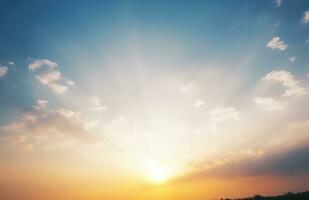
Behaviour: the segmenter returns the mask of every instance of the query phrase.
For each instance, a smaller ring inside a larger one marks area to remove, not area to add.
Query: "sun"
[[[159,162],[153,161],[148,161],[147,166],[147,171],[150,181],[156,184],[160,184],[165,182],[169,179],[170,175],[170,171],[168,167]]]

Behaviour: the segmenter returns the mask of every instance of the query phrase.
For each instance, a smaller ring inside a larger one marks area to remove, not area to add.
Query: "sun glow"
[[[166,182],[169,179],[170,175],[170,170],[167,166],[162,164],[162,163],[154,161],[149,161],[147,164],[147,171],[150,181],[154,183],[159,184]]]

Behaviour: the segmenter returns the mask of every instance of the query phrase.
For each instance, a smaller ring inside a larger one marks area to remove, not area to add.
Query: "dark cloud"
[[[180,178],[178,181],[212,178],[244,177],[249,176],[258,176],[273,175],[278,176],[293,175],[297,175],[309,172],[309,144],[282,150],[277,150],[269,151],[260,156],[249,156],[243,159],[229,159],[227,158],[223,164],[215,165],[213,161],[204,161],[194,167],[195,168],[194,172],[188,174]]]

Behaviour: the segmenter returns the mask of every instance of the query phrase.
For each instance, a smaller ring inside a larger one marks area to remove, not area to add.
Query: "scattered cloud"
[[[37,112],[37,108],[33,111],[24,114],[18,119],[4,126],[0,127],[1,136],[0,137],[0,142],[6,142],[12,144],[18,145],[22,147],[27,147],[30,145],[33,147],[42,147],[50,145],[63,144],[69,144],[73,141],[90,141],[93,136],[87,132],[86,125],[83,120],[81,113],[71,110],[63,108],[55,110],[42,110],[41,108],[47,106],[47,101],[43,100],[39,100],[37,106],[41,110]]]
[[[268,42],[266,46],[269,48],[273,49],[277,49],[281,51],[283,51],[287,49],[288,47],[287,43],[286,45],[281,39],[280,41],[280,37],[276,36],[277,37],[274,37]]]
[[[280,25],[279,21],[278,23],[277,21],[275,24],[275,27],[279,27]]]
[[[228,120],[238,120],[239,118],[240,112],[238,111],[233,107],[223,107],[219,106],[210,111],[211,119],[212,121],[216,122],[220,122]]]
[[[54,62],[47,59],[39,59],[35,60],[28,66],[29,70],[34,71],[43,67],[46,66],[51,69],[53,69],[57,67],[58,65],[58,64]]]
[[[58,109],[54,112],[58,113],[64,117],[70,119],[76,119],[80,120],[82,116],[83,115],[79,112],[64,108],[59,108],[61,109]]]
[[[276,5],[276,7],[280,7],[283,1],[284,0],[275,0],[274,2]]]
[[[88,98],[89,101],[91,105],[95,106],[99,106],[100,104],[100,99],[96,96],[92,96]]]
[[[15,62],[11,61],[8,61],[8,65],[15,66],[16,65]]]
[[[283,95],[284,96],[302,96],[306,94],[307,92],[306,88],[302,87],[300,84],[290,72],[282,70],[283,71],[273,71],[267,74],[263,79],[264,80],[268,80],[275,81],[280,83],[287,88]]]
[[[100,111],[107,110],[107,107],[101,104],[101,101],[99,97],[95,96],[92,96],[88,98],[88,102],[89,101],[91,105],[93,110]]]
[[[37,102],[37,105],[34,105],[33,107],[38,110],[45,109],[47,107],[48,103],[48,101],[43,99],[39,99]]]
[[[195,84],[192,82],[185,85],[182,85],[178,87],[178,91],[182,93],[187,93],[188,92],[193,88]]]
[[[302,22],[306,24],[309,23],[309,10],[308,10],[303,13]]]
[[[4,66],[0,66],[0,78],[1,78],[7,75],[8,71],[8,67]]]
[[[294,62],[296,59],[296,57],[291,57],[289,58],[290,62]]]
[[[267,111],[280,110],[284,108],[285,108],[286,104],[287,103],[277,101],[270,97],[256,97],[253,101],[260,107],[264,110]]]
[[[194,106],[198,108],[199,107],[201,107],[205,105],[205,102],[203,100],[199,99],[197,99],[194,104]]]
[[[58,66],[58,64],[54,62],[47,59],[37,59],[39,60],[34,60],[28,67],[30,71],[32,71],[36,74],[35,76],[42,84],[47,86],[52,90],[57,93],[62,94],[68,91],[69,87],[74,85],[75,83],[71,80],[63,76],[60,71],[56,69]]]
[[[51,84],[51,83],[59,81],[61,78],[61,73],[58,71],[48,71],[50,72],[43,73],[39,75],[36,75],[36,78],[43,84]]]
[[[68,86],[72,86],[75,85],[75,82],[71,80],[67,80],[66,83]]]

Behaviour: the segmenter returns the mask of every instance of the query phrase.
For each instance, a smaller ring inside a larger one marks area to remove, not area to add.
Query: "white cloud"
[[[49,71],[49,72],[38,75],[36,75],[36,77],[42,84],[46,84],[47,85],[51,83],[59,81],[61,78],[61,73],[58,71]]]
[[[8,65],[15,66],[16,64],[12,61],[8,61]]]
[[[309,38],[305,40],[305,44],[309,44]]]
[[[205,102],[203,100],[199,99],[197,99],[194,104],[195,107],[201,107],[205,105]]]
[[[48,101],[43,99],[39,99],[37,102],[37,105],[33,106],[34,108],[38,110],[45,109],[47,107],[48,103]]]
[[[287,88],[283,96],[302,96],[306,94],[307,92],[306,88],[303,88],[291,73],[287,71],[283,71],[273,71],[267,74],[263,79],[264,80],[270,80],[275,81],[280,83]]]
[[[98,111],[108,110],[107,109],[107,107],[102,105],[101,102],[100,98],[96,96],[92,96],[88,98],[88,100],[92,106],[92,109]]]
[[[54,62],[47,59],[36,59],[38,60],[34,60],[31,64],[28,65],[29,70],[33,71],[37,71],[35,70],[42,68],[44,66],[49,67],[47,68],[53,69],[57,67],[58,65],[58,64]]]
[[[35,110],[24,114],[18,119],[4,126],[0,126],[0,141],[9,143],[17,145],[21,147],[29,147],[30,144],[33,147],[45,147],[51,145],[59,145],[63,144],[70,145],[72,141],[77,141],[86,142],[90,141],[93,137],[87,130],[86,124],[84,123],[84,119],[81,113],[71,110],[62,108],[57,110],[42,110],[39,112]],[[45,105],[48,103],[44,100],[37,104]]]
[[[68,86],[72,86],[75,85],[75,82],[71,80],[67,80],[66,83]]]
[[[278,50],[283,51],[287,49],[288,45],[286,44],[281,40],[280,41],[280,37],[276,36],[277,37],[274,37],[268,42],[266,46],[269,48],[274,49],[280,49]]]
[[[302,22],[305,23],[309,23],[309,10],[308,10],[304,12],[303,15]]]
[[[276,5],[276,7],[280,7],[281,5],[283,0],[275,0],[274,2]]]
[[[63,76],[60,71],[56,69],[58,65],[58,64],[52,61],[45,59],[41,59],[39,60],[35,60],[28,66],[29,70],[34,72],[35,73],[36,73],[35,77],[44,85],[48,86],[50,89],[57,93],[63,94],[64,93],[68,91],[69,87],[69,86],[73,86],[75,83],[71,80]]]
[[[81,119],[81,113],[79,112],[74,111],[69,109],[63,108],[61,108],[55,111],[64,117],[69,119],[73,119],[73,118],[77,119]]]
[[[194,86],[194,83],[192,82],[185,85],[182,85],[178,87],[178,91],[182,93],[186,93],[190,91]]]
[[[290,57],[289,61],[290,59],[290,62],[294,62],[296,59],[296,57]]]
[[[223,107],[219,106],[210,111],[211,116],[211,120],[217,122],[219,122],[229,120],[238,120],[239,118],[240,112],[238,111],[233,107]]]
[[[93,107],[92,109],[98,111],[103,111],[108,109],[108,107],[104,106],[95,106],[97,107]]]
[[[101,104],[100,99],[96,96],[92,96],[88,98],[89,101],[91,105],[95,106],[99,106]]]
[[[8,72],[8,67],[4,66],[0,66],[0,78],[4,77]]]
[[[57,93],[62,94],[68,91],[68,89],[69,89],[67,85],[57,83],[53,83],[48,85],[50,89]]]
[[[253,101],[260,107],[264,110],[267,111],[280,110],[285,108],[286,104],[287,103],[277,101],[270,97],[256,97]]]

